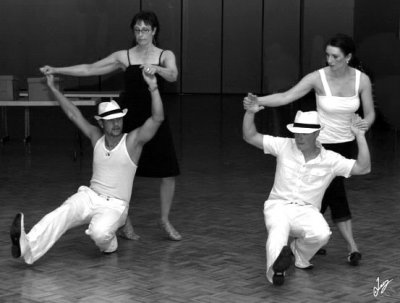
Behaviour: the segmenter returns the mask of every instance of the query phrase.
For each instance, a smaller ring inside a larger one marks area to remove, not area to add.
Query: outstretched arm
[[[256,113],[264,108],[264,107],[260,106],[256,103],[254,103],[250,105],[247,105],[244,101],[244,107],[246,111],[243,120],[243,124],[242,129],[243,133],[243,137],[246,142],[261,149],[263,149],[263,135],[257,132],[257,130],[254,121],[254,117]]]
[[[178,74],[178,70],[176,65],[176,61],[174,53],[168,50],[163,53],[162,64],[162,66],[153,65],[149,64],[144,64],[141,66],[148,74],[152,74],[153,76],[156,72],[158,74],[166,80],[170,82],[174,82],[177,80]]]
[[[362,120],[357,120],[359,121],[354,122],[351,129],[354,134],[355,135],[358,147],[358,154],[357,159],[351,171],[351,175],[360,175],[367,174],[371,171],[371,167],[370,154],[367,142],[365,136],[365,131]]]
[[[46,75],[55,74],[60,74],[72,76],[87,76],[102,75],[110,73],[118,69],[124,68],[121,59],[122,54],[120,50],[99,61],[89,64],[81,64],[72,66],[64,67],[54,67],[46,65],[40,68],[41,72]]]
[[[256,102],[262,106],[273,107],[277,107],[288,104],[297,100],[305,95],[309,92],[315,87],[315,82],[317,81],[318,73],[314,72],[309,74],[303,78],[300,82],[290,89],[286,91],[281,93],[277,93],[260,97],[252,94],[248,94],[248,96],[244,98],[244,103],[250,104]]]
[[[83,116],[78,108],[70,101],[55,87],[54,82],[54,75],[47,75],[47,84],[59,103],[62,109],[67,116],[86,136],[90,139],[93,146],[96,142],[102,135],[101,131],[96,127],[88,122]]]

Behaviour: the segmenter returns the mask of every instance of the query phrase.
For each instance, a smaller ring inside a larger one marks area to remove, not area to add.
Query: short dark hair
[[[158,35],[160,31],[160,28],[158,19],[155,13],[151,11],[140,11],[140,12],[134,15],[131,22],[130,27],[133,31],[135,24],[141,21],[147,25],[151,25],[152,29],[157,28],[154,38],[158,43]]]

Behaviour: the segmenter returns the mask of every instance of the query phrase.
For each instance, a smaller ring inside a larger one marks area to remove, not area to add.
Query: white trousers
[[[301,268],[305,268],[311,265],[310,260],[320,248],[328,242],[331,232],[327,222],[317,208],[311,205],[302,206],[297,204],[280,201],[266,201],[264,205],[264,216],[266,227],[268,231],[268,238],[266,244],[266,275],[268,280],[272,283],[273,271],[272,266],[279,255],[283,247],[288,244],[289,235],[294,238],[290,246],[295,258],[295,266]]]
[[[27,249],[23,256],[26,263],[31,264],[44,255],[65,232],[74,227],[85,224],[89,225],[85,233],[90,236],[102,252],[112,252],[116,250],[118,246],[116,235],[117,229],[123,225],[127,217],[129,203],[121,200],[99,195],[89,188],[85,186],[81,186],[76,193],[69,198],[59,207],[42,218],[30,231],[26,236],[28,242]]]

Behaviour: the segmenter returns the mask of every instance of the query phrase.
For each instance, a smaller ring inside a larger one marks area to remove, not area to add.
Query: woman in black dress
[[[91,64],[83,64],[66,67],[57,67],[45,66],[40,69],[45,74],[60,74],[74,76],[84,76],[103,75],[118,70],[124,71],[125,81],[125,91],[121,99],[122,106],[129,109],[124,124],[125,131],[129,131],[141,125],[151,114],[151,101],[149,92],[141,74],[143,68],[146,73],[156,75],[161,90],[163,81],[173,82],[177,80],[178,73],[174,52],[167,50],[163,50],[155,46],[156,39],[160,28],[156,15],[152,12],[142,11],[135,15],[132,20],[131,25],[135,38],[136,45],[130,49],[117,51],[103,59]],[[154,138],[149,142],[145,146],[138,164],[137,176],[161,178],[160,189],[161,211],[160,226],[170,240],[181,240],[181,236],[175,229],[169,221],[169,215],[173,200],[175,189],[175,177],[180,173],[168,120],[166,118]],[[135,239],[139,238],[134,232],[131,224],[129,220],[119,235],[129,239]]]

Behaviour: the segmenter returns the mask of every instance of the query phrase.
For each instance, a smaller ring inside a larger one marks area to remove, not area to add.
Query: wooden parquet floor
[[[290,268],[284,286],[276,287],[267,283],[265,276],[265,243],[267,235],[265,230],[262,211],[264,202],[272,185],[275,165],[274,159],[247,145],[241,140],[241,112],[240,97],[187,96],[185,100],[170,100],[169,111],[183,175],[178,178],[175,202],[170,219],[185,238],[180,242],[172,242],[165,239],[156,224],[159,215],[158,180],[136,178],[130,213],[136,232],[142,237],[138,242],[119,239],[119,249],[116,254],[102,255],[84,232],[84,226],[68,231],[45,256],[32,266],[12,258],[10,253],[9,226],[16,212],[24,211],[27,230],[44,215],[59,205],[82,184],[88,184],[91,173],[91,154],[88,142],[84,141],[84,153],[75,163],[72,159],[72,145],[70,140],[42,139],[35,133],[29,155],[19,139],[15,138],[0,148],[0,302],[139,302],[192,303],[321,302],[400,302],[400,223],[400,145],[394,150],[394,134],[387,128],[374,129],[369,137],[373,160],[373,171],[369,176],[353,177],[346,182],[354,219],[353,224],[355,237],[363,254],[363,259],[360,267],[350,267],[346,262],[347,249],[336,228],[332,224],[327,212],[326,217],[334,232],[327,247],[328,255],[314,257],[314,270],[306,271]],[[379,277],[380,284],[387,280],[392,281],[375,297],[373,291]]]

